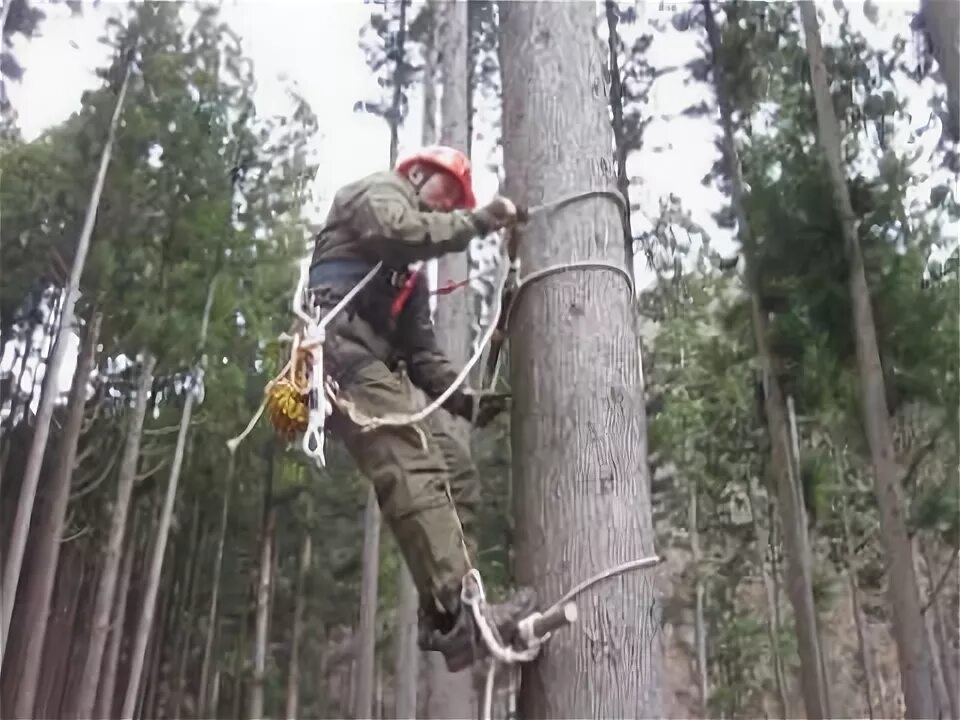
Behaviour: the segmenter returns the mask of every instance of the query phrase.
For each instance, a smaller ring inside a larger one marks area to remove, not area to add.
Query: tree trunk
[[[52,496],[50,506],[39,542],[40,546],[36,560],[37,570],[30,585],[29,605],[37,609],[36,622],[30,632],[30,639],[25,649],[25,661],[14,713],[19,717],[29,717],[34,711],[43,650],[46,633],[71,485],[72,473],[76,458],[77,446],[83,422],[88,382],[94,365],[102,317],[102,313],[96,312],[86,333],[85,341],[78,358],[70,394],[58,465],[49,486]]]
[[[924,25],[932,42],[932,49],[937,61],[947,89],[947,100],[949,120],[948,129],[955,142],[960,142],[960,4],[955,0],[921,0],[921,11],[924,17]]]
[[[286,702],[286,717],[290,720],[296,720],[298,715],[299,699],[300,667],[299,659],[301,648],[304,619],[304,606],[306,602],[307,586],[307,580],[311,565],[311,554],[312,550],[310,533],[308,529],[304,534],[294,613],[291,649]]]
[[[689,528],[692,560],[695,576],[695,634],[697,665],[698,684],[702,717],[708,717],[709,695],[707,659],[706,648],[706,624],[704,614],[704,589],[701,548],[699,543],[698,520],[697,514],[698,508],[698,495],[696,482],[688,479],[689,489]]]
[[[359,645],[357,664],[357,675],[353,700],[353,717],[358,718],[371,718],[371,709],[375,668],[376,614],[378,598],[378,579],[381,520],[375,492],[372,485],[368,492],[365,514],[359,625],[358,631]]]
[[[552,602],[577,583],[622,562],[654,555],[654,540],[647,460],[646,419],[639,347],[633,324],[633,299],[623,276],[608,270],[577,271],[543,277],[527,290],[513,315],[511,331],[511,384],[514,394],[512,426],[515,484],[517,580],[536,589],[541,603]],[[595,35],[595,2],[502,3],[500,53],[503,81],[503,138],[507,195],[528,206],[613,183],[612,148],[602,54]],[[519,708],[522,717],[650,717],[660,715],[663,642],[652,571],[641,569],[600,585],[580,596],[581,619],[576,626],[555,632],[548,651],[524,667]],[[534,218],[524,227],[518,255],[529,272],[572,260],[599,259],[624,269],[623,226],[618,208],[608,200],[592,198]]]
[[[276,516],[275,509],[271,506],[266,509],[266,521],[261,542],[260,570],[257,596],[256,627],[254,646],[254,663],[248,714],[249,720],[259,720],[264,717],[264,688],[268,639],[269,611],[269,597],[273,580],[273,545]]]
[[[934,687],[930,653],[926,641],[916,576],[914,571],[911,544],[907,531],[903,493],[895,460],[888,409],[871,302],[857,232],[857,219],[851,204],[841,157],[841,132],[831,100],[819,31],[816,7],[808,0],[803,0],[800,5],[817,114],[820,145],[830,172],[837,212],[841,220],[844,246],[848,261],[863,418],[873,466],[881,535],[885,547],[888,565],[888,593],[893,613],[893,625],[899,660],[907,718],[934,718]]]
[[[764,405],[772,451],[772,463],[777,484],[778,507],[782,515],[784,543],[788,568],[787,577],[788,594],[794,610],[801,669],[801,685],[807,716],[816,719],[829,717],[828,691],[822,669],[820,647],[812,588],[812,574],[803,508],[794,465],[785,401],[779,383],[772,369],[773,363],[767,339],[767,318],[761,307],[757,289],[755,239],[750,229],[739,158],[735,143],[731,104],[727,94],[726,79],[717,58],[722,44],[709,0],[703,0],[705,22],[711,50],[714,79],[723,132],[723,149],[726,166],[731,179],[733,203],[747,267],[747,280],[750,293],[752,322],[763,379]]]
[[[394,690],[395,700],[395,717],[401,720],[411,720],[416,717],[418,666],[419,652],[417,642],[418,618],[418,592],[409,571],[404,563],[401,563],[398,617]]]
[[[194,626],[194,608],[197,584],[197,570],[199,559],[203,557],[203,550],[206,538],[206,533],[201,534],[201,505],[198,499],[195,504],[191,541],[188,547],[187,560],[188,573],[185,600],[183,606],[175,619],[177,623],[177,647],[171,659],[176,662],[175,677],[170,717],[181,718],[181,707],[186,679],[186,667],[190,652]]]
[[[124,635],[126,612],[134,558],[137,550],[137,524],[139,515],[135,511],[120,574],[120,582],[116,596],[108,644],[98,691],[97,708],[95,717],[102,718],[112,717],[121,646]]]
[[[468,3],[462,0],[433,3],[436,20],[434,42],[439,52],[439,71],[442,90],[440,113],[440,143],[470,153],[469,123],[469,96],[467,32]],[[427,668],[427,718],[471,718],[473,689],[472,672],[449,673],[440,653],[430,652],[421,656]],[[456,368],[466,363],[470,343],[469,288],[438,298],[435,317],[438,340],[442,349]],[[437,262],[437,287],[464,279],[469,273],[468,252],[444,255]],[[451,424],[451,437],[470,451],[470,429],[467,422],[451,416],[443,419]]]
[[[191,387],[186,392],[176,445],[165,498],[152,558],[152,562],[131,658],[131,669],[122,713],[125,720],[131,717],[134,711],[147,642],[153,621],[160,576],[170,528],[192,411],[196,394]],[[215,273],[209,284],[202,318],[198,350],[201,371],[206,367],[206,358],[204,350],[218,277]]]
[[[2,626],[0,632],[6,638],[9,630],[32,513],[51,422],[59,392],[60,369],[67,350],[69,336],[74,330],[76,304],[79,294],[79,286],[90,244],[98,207],[113,149],[116,133],[128,86],[132,68],[132,61],[127,63],[123,84],[120,88],[74,258],[68,283],[64,291],[66,295],[54,346],[44,375],[43,388],[35,422],[35,428],[26,468],[23,476],[17,512],[5,567],[2,588]]]
[[[135,408],[131,415],[118,477],[117,496],[112,513],[111,526],[92,618],[89,644],[77,701],[77,711],[79,719],[90,718],[93,712],[103,654],[110,625],[110,616],[113,605],[126,525],[131,503],[131,496],[136,476],[142,433],[156,361],[153,355],[145,353],[139,382]]]
[[[958,686],[958,677],[957,668],[951,657],[950,648],[952,644],[945,631],[945,625],[939,596],[933,594],[927,601],[925,615],[929,614],[932,627],[932,641],[931,648],[937,648],[939,652],[940,671],[942,675],[948,700],[947,704],[950,710],[950,717],[956,720],[960,717],[960,699],[957,694]],[[930,550],[930,546],[920,541],[921,551],[932,580],[935,568],[934,555]],[[932,587],[930,593],[937,593],[938,588]],[[945,572],[953,572],[948,568]],[[951,553],[956,553],[955,548]]]
[[[235,474],[235,455],[232,451],[229,457],[226,484],[226,488],[223,499],[219,536],[217,545],[212,583],[211,597],[207,623],[198,694],[198,706],[196,717],[201,719],[206,717],[207,703],[209,696],[208,685],[210,674],[214,645],[217,633],[220,585],[225,541],[229,518],[230,499],[232,494]],[[211,704],[211,709],[215,712],[217,707]]]
[[[758,514],[758,503],[755,493],[755,479],[748,478],[749,486],[748,498],[754,534],[756,541],[758,566],[761,572],[767,604],[767,626],[776,688],[781,718],[789,717],[789,705],[787,697],[785,676],[779,638],[781,624],[778,609],[778,599],[774,580],[767,568],[766,559],[766,550],[769,546],[770,533],[763,531]],[[775,567],[772,574],[776,574]]]

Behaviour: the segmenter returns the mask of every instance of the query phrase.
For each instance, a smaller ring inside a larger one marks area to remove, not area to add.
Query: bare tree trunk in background
[[[930,35],[933,53],[936,58],[947,89],[947,101],[949,116],[949,131],[954,141],[960,142],[960,4],[955,0],[921,0],[920,4],[926,30]]]
[[[926,564],[918,537],[915,534],[912,540],[914,564],[915,571],[920,585],[921,599],[926,610],[923,614],[923,618],[927,641],[930,651],[931,660],[938,713],[936,717],[945,718],[950,717],[950,699],[945,671],[941,663],[941,654],[935,633],[933,613],[930,608],[935,600],[931,595],[935,579],[930,569]]]
[[[131,717],[134,711],[147,642],[154,616],[156,601],[162,566],[171,523],[178,485],[196,392],[192,387],[187,389],[163,509],[161,516],[143,603],[131,658],[131,668],[122,715],[125,720]],[[207,365],[204,352],[210,317],[218,279],[215,273],[209,284],[202,318],[198,350],[201,371]]]
[[[375,491],[371,485],[368,492],[365,514],[359,626],[357,632],[359,639],[359,648],[357,662],[357,675],[353,699],[353,717],[358,718],[370,718],[375,669],[376,617],[378,590],[379,555],[381,522]]]
[[[470,154],[469,124],[468,7],[466,0],[434,2],[435,22],[434,42],[439,52],[439,72],[442,91],[440,113],[440,143]],[[449,673],[440,652],[423,653],[422,658],[428,669],[427,717],[436,719],[472,717],[473,709],[472,697],[474,690],[471,672]],[[460,292],[438,297],[435,316],[438,342],[454,367],[462,367],[468,358],[470,331],[468,288]],[[469,273],[468,252],[444,255],[437,262],[437,287],[464,279]],[[446,415],[443,419],[450,424],[452,438],[470,452],[470,427],[466,421]]]
[[[137,529],[139,513],[134,512],[120,575],[120,583],[117,591],[106,653],[98,691],[95,717],[102,718],[112,717],[121,646],[124,635],[127,602],[132,574],[133,562],[138,546]]]
[[[128,87],[133,64],[131,59],[127,64],[124,79],[118,95],[75,254],[68,283],[64,291],[66,295],[54,346],[44,377],[43,388],[34,425],[34,434],[21,486],[19,501],[2,582],[2,605],[0,633],[4,638],[8,635],[33,508],[52,418],[59,393],[60,369],[67,351],[68,339],[74,328],[75,320],[75,307],[79,294],[79,286],[91,240],[100,199],[112,153],[119,121]]]
[[[152,354],[145,352],[140,376],[135,407],[130,416],[122,459],[119,470],[116,501],[113,506],[111,525],[92,617],[89,643],[77,700],[77,717],[81,720],[92,717],[103,654],[111,622],[110,618],[113,605],[126,525],[131,503],[131,495],[135,481],[143,428],[156,361]]]
[[[721,41],[710,0],[703,0],[705,23],[711,50],[713,73],[723,132],[723,150],[727,171],[730,175],[734,208],[737,219],[738,233],[744,253],[748,286],[750,291],[752,323],[763,378],[764,404],[772,450],[772,463],[777,482],[778,507],[782,515],[784,544],[786,549],[788,594],[795,613],[802,690],[807,717],[817,719],[829,717],[828,690],[822,668],[820,647],[812,588],[812,574],[803,508],[795,471],[786,405],[779,382],[774,373],[772,359],[767,339],[767,318],[761,307],[757,291],[755,239],[751,231],[745,203],[745,193],[739,157],[735,142],[731,103],[727,91],[727,80],[718,59]]]
[[[643,383],[638,340],[634,328],[633,301],[626,279],[611,270],[579,270],[540,278],[514,311],[511,332],[510,377],[514,395],[512,424],[517,581],[534,587],[542,603],[552,602],[578,582],[619,563],[654,555]],[[527,207],[593,188],[610,187],[614,182],[603,53],[595,38],[595,2],[502,3],[500,57],[503,81],[503,148],[507,195]],[[577,601],[582,613],[576,626],[555,632],[548,651],[524,666],[519,706],[521,717],[655,717],[660,715],[663,641],[652,570],[640,570],[585,592]],[[599,259],[624,268],[623,226],[618,208],[611,200],[591,198],[551,214],[534,216],[517,244],[526,273],[573,260]]]
[[[276,513],[272,506],[267,509],[267,518],[261,542],[260,570],[257,597],[256,628],[254,647],[254,664],[250,695],[250,704],[247,710],[250,720],[259,720],[264,717],[264,688],[266,659],[268,639],[269,608],[269,597],[273,580],[273,544],[275,531]]]
[[[308,528],[304,533],[295,603],[294,616],[286,701],[286,717],[290,720],[296,720],[299,706],[300,658],[304,620],[304,606],[306,602],[308,575],[310,571],[312,546],[310,532]]]
[[[186,682],[186,668],[192,642],[195,619],[194,607],[197,590],[197,570],[200,560],[204,554],[203,550],[206,543],[207,534],[201,529],[201,503],[196,499],[194,507],[193,527],[186,560],[187,566],[186,594],[182,608],[175,618],[177,643],[170,663],[176,662],[174,688],[169,717],[180,718],[184,687]]]
[[[841,153],[841,130],[832,104],[820,37],[816,6],[808,0],[799,3],[809,61],[819,129],[819,143],[830,172],[836,208],[842,224],[844,248],[849,266],[850,293],[852,300],[863,419],[872,460],[881,534],[886,552],[888,577],[887,588],[893,616],[893,627],[901,671],[907,718],[929,718],[935,716],[934,685],[930,652],[927,644],[905,515],[906,507],[894,453],[892,434],[870,296],[857,231],[858,221],[851,204]]]
[[[404,562],[400,565],[400,582],[396,652],[395,657],[395,676],[394,685],[395,705],[394,716],[401,720],[411,720],[416,717],[418,665],[419,651],[417,643],[418,621],[418,593],[411,575]]]
[[[757,560],[762,576],[767,606],[767,626],[773,665],[774,676],[780,712],[778,717],[785,718],[789,717],[789,705],[786,692],[786,684],[779,639],[780,627],[777,596],[775,584],[767,567],[766,558],[766,550],[769,546],[769,533],[762,529],[758,513],[758,502],[755,492],[756,480],[750,477],[748,498],[757,551]]]
[[[208,616],[198,692],[198,705],[196,717],[201,719],[206,717],[207,705],[209,694],[208,685],[210,674],[214,645],[217,633],[220,587],[225,540],[229,517],[230,498],[232,494],[235,474],[235,452],[230,452],[227,471],[226,488],[223,499],[220,528],[216,551],[210,605]],[[211,704],[211,708],[215,714],[216,706]]]
[[[68,413],[61,442],[59,462],[49,484],[49,490],[52,494],[49,510],[39,539],[39,550],[35,560],[37,569],[29,586],[29,605],[37,609],[35,623],[30,632],[30,640],[25,647],[25,660],[14,712],[17,717],[30,717],[34,711],[45,639],[71,485],[72,473],[76,458],[78,442],[83,422],[88,381],[95,363],[96,350],[103,315],[96,311],[87,329],[74,374],[68,405]]]
[[[695,575],[695,635],[698,681],[702,717],[708,717],[709,696],[708,673],[706,647],[706,623],[704,615],[704,587],[702,566],[702,555],[699,542],[698,521],[698,494],[696,484],[693,480],[688,480],[689,488],[689,528],[692,559]]]
[[[960,700],[958,696],[958,668],[952,658],[950,649],[953,644],[945,631],[945,626],[941,604],[941,596],[937,596],[928,598],[925,615],[929,614],[932,625],[932,648],[936,648],[939,653],[940,670],[945,685],[951,717],[956,720],[960,717]],[[932,579],[936,569],[935,556],[928,544],[918,539],[923,558]],[[954,571],[948,568],[945,572],[949,574]],[[957,549],[952,549],[950,553],[957,553]],[[936,592],[938,588],[932,588],[932,592]]]

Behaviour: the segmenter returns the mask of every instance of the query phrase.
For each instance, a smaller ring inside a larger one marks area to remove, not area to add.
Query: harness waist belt
[[[348,283],[352,286],[359,282],[373,266],[362,260],[341,259],[335,260],[320,261],[311,266],[309,276],[309,284],[312,289],[320,285],[326,285],[330,284],[337,285]]]

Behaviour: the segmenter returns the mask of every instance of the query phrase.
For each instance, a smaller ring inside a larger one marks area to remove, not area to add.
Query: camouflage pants
[[[456,507],[458,503],[464,511],[467,529],[472,525],[477,487],[476,469],[466,448],[449,433],[452,420],[442,409],[431,414],[420,426],[427,436],[427,448],[423,448],[418,434],[410,427],[384,427],[366,433],[337,411],[331,419],[330,428],[344,443],[361,471],[373,484],[382,514],[398,543],[425,607],[434,605],[433,600],[448,608],[451,594],[459,596],[461,580],[472,566],[470,558],[472,543],[468,543]],[[375,417],[390,413],[411,413],[423,407],[419,394],[404,374],[390,371],[382,362],[374,361],[357,370],[340,392],[366,414]]]

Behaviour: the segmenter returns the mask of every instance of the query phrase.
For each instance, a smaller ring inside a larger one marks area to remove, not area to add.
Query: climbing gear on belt
[[[463,207],[471,209],[477,206],[472,184],[472,172],[470,160],[463,152],[447,146],[439,145],[433,145],[422,148],[397,162],[395,170],[405,175],[414,164],[421,163],[448,172],[456,178],[460,185],[464,200]]]

